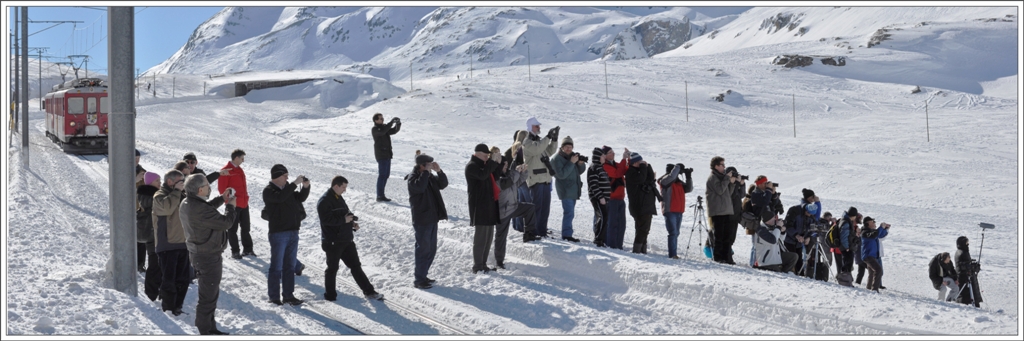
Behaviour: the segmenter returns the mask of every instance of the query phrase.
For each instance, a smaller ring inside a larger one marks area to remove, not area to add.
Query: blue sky
[[[70,55],[89,55],[88,68],[91,72],[96,71],[107,74],[107,42],[106,37],[108,29],[106,7],[97,6],[81,7],[50,7],[28,6],[30,21],[78,21],[82,23],[67,23],[56,25],[52,23],[29,23],[29,43],[29,47],[45,47],[44,60],[53,62],[60,61],[69,61],[66,57]],[[221,10],[224,7],[151,7],[135,6],[135,65],[140,71],[144,71],[158,64],[171,56],[184,45],[195,28]],[[13,14],[15,7],[6,7],[10,33],[14,32]],[[75,63],[81,63],[83,58],[74,58]],[[35,56],[38,52],[30,51],[30,55]],[[86,2],[82,5],[88,5],[92,3]],[[9,50],[4,52],[10,54]]]

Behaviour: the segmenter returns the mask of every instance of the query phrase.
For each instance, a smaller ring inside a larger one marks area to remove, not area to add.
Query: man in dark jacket
[[[957,238],[957,251],[955,257],[956,271],[960,288],[958,303],[969,304],[973,303],[976,307],[980,307],[980,303],[983,302],[979,283],[977,278],[977,274],[980,270],[980,264],[971,257],[969,249],[969,239],[963,235]]]
[[[475,227],[473,243],[473,273],[494,271],[494,268],[489,268],[486,263],[490,249],[491,241],[494,236],[494,229],[499,220],[498,203],[498,198],[500,191],[493,175],[500,165],[495,161],[490,159],[490,148],[484,144],[478,144],[474,150],[474,154],[470,159],[465,168],[465,177],[467,182],[468,204],[470,219],[470,225]]]
[[[335,301],[337,297],[336,284],[336,277],[339,266],[339,260],[349,268],[353,277],[367,299],[383,300],[383,295],[376,292],[362,269],[361,264],[354,240],[353,232],[359,230],[357,219],[349,209],[342,195],[347,190],[348,180],[340,175],[332,179],[331,186],[321,197],[317,203],[317,213],[320,221],[321,231],[321,246],[326,255],[327,268],[325,272],[325,289],[324,298],[329,301]]]
[[[155,301],[159,296],[159,289],[161,284],[162,274],[155,248],[152,214],[153,198],[160,185],[160,176],[152,172],[146,172],[144,176],[144,185],[137,187],[137,197],[139,209],[137,211],[137,242],[145,245],[148,257],[148,265],[146,271],[144,286],[144,292],[151,301]]]
[[[268,238],[271,248],[271,257],[270,268],[268,272],[268,294],[270,302],[280,305],[284,303],[292,305],[298,305],[304,302],[294,297],[294,277],[298,267],[303,267],[296,260],[299,237],[298,232],[301,222],[307,216],[302,203],[308,198],[310,190],[309,185],[309,180],[300,174],[292,183],[288,183],[288,171],[286,167],[280,164],[275,164],[271,170],[271,181],[262,192],[268,223]],[[301,191],[295,191],[301,185]]]
[[[416,165],[413,172],[404,177],[408,185],[410,205],[416,241],[415,252],[414,287],[422,289],[430,289],[434,280],[426,277],[435,255],[437,247],[437,231],[438,221],[448,219],[447,213],[440,191],[448,186],[448,179],[434,159],[428,155],[418,153],[415,159]],[[436,176],[430,172],[436,172]]]
[[[726,227],[720,231],[715,232],[722,232],[722,245],[728,246],[730,253],[731,254],[743,212],[743,208],[742,204],[743,200],[747,195],[745,191],[746,184],[744,179],[741,177],[737,180],[731,195],[734,213],[731,217]],[[739,174],[735,167],[726,167],[726,174],[733,173]]]
[[[391,136],[399,132],[401,127],[401,123],[399,117],[394,117],[385,125],[382,113],[377,113],[373,115],[374,126],[371,130],[372,136],[374,140],[374,152],[375,158],[378,164],[378,178],[376,188],[377,201],[389,202],[391,200],[385,196],[385,189],[387,181],[391,174],[390,170],[391,162],[393,156]]]
[[[176,316],[182,314],[182,308],[189,284],[189,255],[186,245],[185,236],[179,213],[179,208],[183,199],[184,175],[176,170],[171,170],[165,173],[163,183],[152,199],[152,221],[154,240],[154,248],[159,260],[161,270],[163,276],[159,290],[159,295],[162,302],[162,310],[171,312]]]
[[[644,161],[639,153],[632,152],[630,156],[630,166],[625,174],[626,192],[629,200],[628,209],[635,222],[635,236],[632,249],[632,253],[647,253],[647,237],[650,231],[653,216],[657,214],[656,201],[659,195],[655,183],[656,177],[651,165]]]
[[[959,282],[955,279],[959,277],[958,276],[954,266],[951,261],[951,255],[947,252],[942,252],[933,257],[929,264],[929,277],[932,282],[934,288],[939,291],[938,300],[943,300],[950,302],[954,300],[958,291],[958,286]]]
[[[204,176],[197,174],[186,177],[185,186],[186,198],[181,204],[179,213],[190,257],[198,282],[198,302],[196,308],[195,325],[201,335],[227,335],[216,328],[215,311],[220,290],[219,286],[222,275],[222,253],[227,247],[227,231],[236,220],[236,198],[232,191],[226,193],[227,198],[220,197],[207,201],[211,192],[211,187]],[[217,211],[218,206],[227,203],[223,214]]]

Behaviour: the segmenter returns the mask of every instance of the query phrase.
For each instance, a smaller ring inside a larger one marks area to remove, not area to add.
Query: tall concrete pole
[[[20,100],[22,112],[22,133],[23,161],[23,165],[27,168],[29,164],[28,131],[28,92],[29,94],[28,77],[28,7],[21,6],[21,33],[22,37],[21,42],[21,81]]]
[[[132,88],[134,66],[134,16],[133,7],[108,7],[108,51],[109,93],[111,108],[109,119],[110,126],[108,155],[109,173],[110,245],[111,249],[107,270],[111,277],[114,289],[132,296],[137,296],[137,285],[136,272],[137,268],[136,241],[134,152],[135,148],[135,106]]]
[[[13,41],[14,51],[14,60],[13,60],[15,80],[13,87],[15,90],[15,98],[11,98],[15,103],[14,113],[15,125],[13,130],[18,131],[18,118],[20,111],[20,92],[17,90],[21,84],[20,79],[20,63],[17,58],[20,53],[19,49],[19,43],[20,39],[19,34],[19,16],[18,7],[14,7],[14,23],[15,21]]]

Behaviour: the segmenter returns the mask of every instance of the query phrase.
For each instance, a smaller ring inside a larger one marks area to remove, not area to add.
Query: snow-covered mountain
[[[296,69],[352,69],[389,79],[408,78],[410,65],[415,73],[426,77],[468,70],[471,62],[478,68],[528,64],[527,57],[534,64],[612,59],[617,60],[649,57],[675,48],[728,20],[715,19],[690,8],[645,8],[541,7],[536,8],[486,7],[286,7],[228,7],[198,27],[188,41],[173,57],[146,72],[199,74]]]

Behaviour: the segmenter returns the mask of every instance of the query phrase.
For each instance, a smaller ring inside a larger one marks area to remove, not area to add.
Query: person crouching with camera
[[[971,257],[969,249],[969,242],[968,238],[964,236],[959,236],[956,242],[958,250],[955,255],[956,270],[960,287],[960,295],[958,299],[958,303],[969,304],[973,304],[979,308],[982,301],[981,290],[978,282],[977,275],[980,270],[980,264]]]
[[[754,267],[760,269],[785,273],[792,271],[796,264],[799,257],[798,253],[782,251],[783,235],[787,231],[785,226],[773,211],[766,210],[761,213],[762,222],[755,234],[755,242],[753,246],[756,256]]]
[[[881,286],[882,269],[881,260],[881,242],[878,240],[887,236],[890,225],[886,223],[882,223],[877,229],[874,218],[869,217],[865,217],[863,221],[863,228],[861,232],[861,256],[868,269],[868,282],[865,288],[877,292]]]

